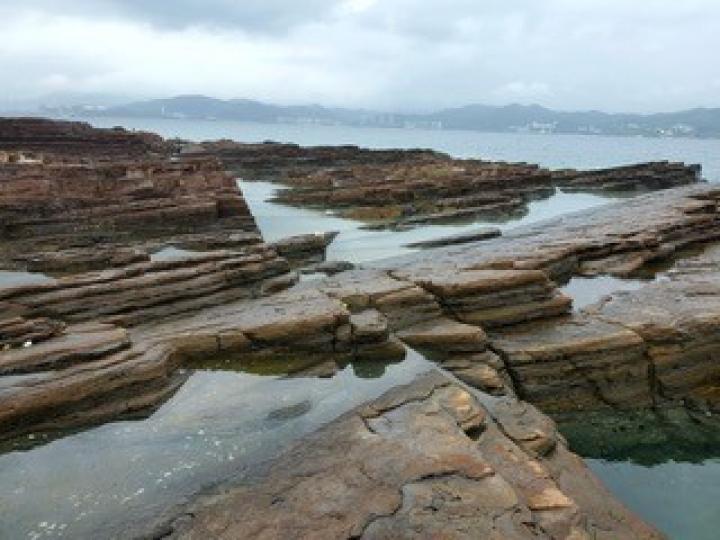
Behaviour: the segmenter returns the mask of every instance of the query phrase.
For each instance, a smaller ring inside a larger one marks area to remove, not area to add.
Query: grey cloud
[[[178,0],[170,2],[131,0],[77,0],[71,1],[25,0],[21,3],[0,5],[0,71],[20,74],[7,81],[1,92],[22,95],[51,90],[132,93],[154,96],[187,93],[203,93],[220,97],[243,97],[288,103],[321,102],[332,105],[411,110],[475,103],[535,102],[560,109],[592,108],[646,111],[719,105],[717,93],[720,70],[713,53],[720,48],[720,3],[715,0],[654,0],[652,4],[620,0]]]
[[[22,8],[37,8],[52,13],[104,17],[127,18],[138,22],[150,24],[163,29],[180,29],[193,26],[202,26],[226,28],[233,28],[250,32],[282,32],[301,24],[323,19],[341,0],[303,0],[299,1],[277,0],[174,0],[167,1],[155,0],[68,0],[61,2],[50,0],[23,0]]]

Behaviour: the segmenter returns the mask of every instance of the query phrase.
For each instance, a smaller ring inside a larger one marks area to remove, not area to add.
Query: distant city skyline
[[[0,6],[0,69],[4,74],[0,92],[0,109],[43,101],[81,101],[84,95],[116,103],[183,94],[203,94],[221,98],[245,98],[290,105],[307,104],[405,112],[428,111],[474,103],[494,105],[534,103],[564,111],[596,109],[611,112],[645,113],[720,106],[720,67],[713,55],[720,47],[720,3],[710,0],[631,2],[624,0],[443,0],[308,0],[300,3],[292,0],[176,0],[170,4],[137,0],[28,0]]]

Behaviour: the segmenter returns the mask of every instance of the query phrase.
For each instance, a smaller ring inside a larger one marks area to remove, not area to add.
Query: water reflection
[[[238,141],[259,142],[266,140],[288,141],[303,145],[327,145],[354,144],[371,148],[431,148],[459,158],[477,158],[515,162],[526,161],[552,168],[599,168],[664,159],[702,164],[705,176],[712,181],[720,181],[720,140],[714,139],[622,137],[591,135],[512,133],[498,133],[469,131],[380,128],[325,125],[266,123],[210,120],[110,117],[87,119],[97,127],[112,127],[118,125],[155,132],[166,136],[199,141],[226,138]]]
[[[141,421],[116,422],[71,435],[25,452],[16,451],[0,456],[0,505],[3,515],[13,518],[0,520],[0,538],[36,538],[40,535],[79,538],[131,537],[171,506],[181,502],[206,487],[251,472],[298,437],[311,432],[346,411],[385,392],[392,387],[409,382],[418,374],[434,368],[431,363],[410,350],[404,362],[388,365],[343,365],[332,378],[293,378],[285,375],[290,358],[270,375],[252,364],[227,370],[233,363],[209,364],[194,372],[175,396],[150,417]]]
[[[19,271],[8,271],[0,270],[0,288],[49,283],[53,282],[54,279],[44,274]]]
[[[711,459],[698,463],[691,463],[670,461],[650,467],[624,462],[610,462],[587,459],[588,465],[623,503],[641,517],[661,530],[670,538],[680,540],[717,540],[720,529],[720,513],[718,503],[720,492],[720,459]]]
[[[576,276],[571,278],[568,283],[561,288],[562,291],[573,299],[573,307],[576,312],[586,307],[597,303],[605,297],[617,292],[638,290],[649,283],[647,280],[636,279],[618,278],[610,276],[601,276],[589,278]]]
[[[172,261],[190,258],[203,255],[203,253],[187,250],[171,246],[167,246],[151,254],[150,257],[151,261]]]
[[[717,502],[720,491],[720,423],[714,417],[699,413],[691,414],[683,409],[658,412],[653,411],[585,414],[575,420],[566,419],[558,424],[573,450],[585,458],[589,466],[618,498],[647,521],[654,524],[672,538],[700,540],[715,540],[720,529],[720,514]]]
[[[362,263],[412,252],[418,249],[408,248],[408,244],[451,235],[474,232],[480,226],[493,226],[505,230],[605,204],[611,199],[591,194],[557,192],[549,198],[530,202],[526,213],[520,218],[499,223],[491,221],[470,220],[461,224],[443,225],[422,225],[405,231],[385,230],[366,230],[363,222],[335,216],[325,211],[291,207],[268,201],[281,185],[268,182],[240,180],[239,185],[266,241],[272,241],[298,234],[331,231],[339,231],[339,235],[330,245],[327,251],[327,260],[344,260],[355,263]]]

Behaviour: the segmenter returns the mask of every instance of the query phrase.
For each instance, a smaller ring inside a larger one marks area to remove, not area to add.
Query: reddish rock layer
[[[430,374],[410,385],[396,389],[327,426],[273,462],[268,473],[243,485],[231,485],[202,499],[157,531],[157,537],[194,539],[285,538],[338,538],[558,539],[658,539],[663,537],[614,501],[578,458],[568,451],[551,422],[530,406],[510,401],[486,409],[471,393],[438,374]]]
[[[72,121],[53,120],[42,118],[0,118],[0,161],[3,161],[3,151],[19,151],[37,154],[55,154],[58,158],[73,160],[82,159],[86,161],[98,159],[141,157],[153,153],[167,155],[172,147],[159,136],[151,133],[131,131],[120,128],[104,129],[94,128],[90,124]],[[5,154],[5,158],[15,159],[9,155]]]
[[[347,216],[370,222],[379,221],[394,225],[410,226],[418,223],[501,217],[524,212],[530,200],[549,196],[558,188],[579,191],[634,191],[666,188],[697,182],[700,175],[700,166],[687,166],[681,163],[658,162],[590,171],[563,170],[554,172],[530,164],[453,159],[444,154],[423,150],[369,150],[351,146],[337,147],[302,147],[272,143],[256,145],[247,145],[225,141],[185,147],[188,154],[218,156],[227,167],[246,179],[267,179],[287,184],[291,188],[278,193],[277,200],[293,205],[332,208]]]
[[[66,271],[118,266],[143,258],[142,248],[168,244],[197,247],[227,247],[257,243],[260,239],[256,224],[232,176],[226,173],[222,164],[214,158],[181,159],[169,157],[169,145],[157,136],[117,130],[97,129],[85,124],[34,119],[0,119],[0,162],[0,253],[5,265],[55,271],[66,263]],[[56,250],[64,250],[63,256],[51,256]]]

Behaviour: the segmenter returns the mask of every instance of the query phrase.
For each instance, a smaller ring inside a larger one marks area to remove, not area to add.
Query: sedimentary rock
[[[561,321],[547,321],[499,332],[492,336],[492,347],[499,352],[512,376],[518,394],[549,413],[617,408],[650,408],[653,404],[653,394],[650,383],[650,364],[645,356],[646,345],[638,335],[620,325],[587,319],[580,315]]]
[[[508,231],[501,237],[478,242],[429,250],[376,262],[371,264],[395,273],[406,272],[414,279],[422,279],[422,274],[441,276],[467,270],[543,270],[551,279],[560,280],[575,274],[592,274],[603,273],[625,277],[649,262],[671,258],[676,251],[690,244],[720,239],[720,215],[718,211],[720,191],[709,185],[694,185],[635,197],[621,202]]]
[[[418,349],[440,364],[458,378],[474,387],[491,394],[500,395],[512,395],[514,390],[502,360],[488,348],[489,341],[484,331],[478,326],[466,324],[450,319],[441,317],[408,327],[398,333],[398,337],[410,346]]]
[[[369,150],[351,146],[333,147],[302,147],[272,143],[251,145],[220,141],[187,146],[186,155],[217,156],[229,168],[246,179],[265,179],[287,184],[290,188],[279,192],[277,200],[294,205],[330,208],[348,217],[395,227],[406,227],[424,223],[450,222],[466,219],[507,217],[525,212],[529,201],[550,196],[559,188],[577,191],[636,191],[668,188],[698,182],[701,169],[696,165],[687,166],[681,163],[657,162],[590,171],[563,170],[552,171],[528,164],[453,159],[444,154],[423,150]]]
[[[0,349],[5,350],[27,344],[29,346],[38,342],[43,341],[61,333],[65,325],[59,321],[41,317],[42,318],[27,319],[21,316],[16,316],[13,309],[6,309],[0,317]]]
[[[410,281],[396,279],[384,272],[364,269],[344,272],[310,285],[326,294],[343,302],[349,310],[354,312],[370,308],[376,309],[387,317],[391,330],[396,331],[421,322],[434,319],[440,315],[441,309],[435,298],[425,290]]]
[[[454,160],[434,152],[366,151],[355,148],[306,150],[299,147],[212,145],[191,156],[168,160],[163,146],[136,152],[134,138],[100,135],[90,160],[77,159],[74,148],[93,131],[83,126],[78,133],[40,140],[36,130],[24,139],[38,142],[26,153],[12,149],[0,169],[0,222],[6,253],[21,248],[15,263],[59,270],[76,263],[115,268],[60,277],[42,284],[0,288],[0,440],[38,431],[79,427],[151,410],[170,396],[187,375],[181,368],[196,360],[271,365],[291,355],[298,363],[292,375],[326,375],[347,361],[396,360],[405,355],[405,345],[418,348],[461,381],[484,391],[475,393],[444,378],[427,378],[346,416],[272,464],[269,472],[191,508],[161,532],[178,535],[391,537],[445,535],[458,537],[651,538],[659,537],[612,500],[565,445],[551,420],[516,395],[554,413],[649,407],[684,407],[700,413],[718,411],[720,311],[717,287],[720,263],[711,253],[678,266],[666,281],[611,298],[581,313],[570,313],[570,300],[556,284],[572,274],[630,274],[688,245],[720,238],[719,192],[708,185],[685,187],[510,232],[503,238],[450,239],[449,245],[301,284],[285,258],[325,248],[328,234],[264,245],[232,181],[213,156],[267,174],[280,170],[287,184],[314,189],[325,204],[416,222],[522,208],[529,199],[563,188],[641,189],[694,182],[697,170],[674,164],[652,164],[585,175],[577,172],[554,174],[534,166]],[[155,252],[166,245],[203,252],[163,260]],[[302,404],[278,411],[278,419],[304,410]],[[317,195],[293,190],[308,203]],[[53,256],[51,246],[73,247]],[[358,196],[371,204],[358,210]]]
[[[322,262],[313,264],[306,266],[301,270],[303,274],[318,273],[322,273],[328,275],[333,275],[342,272],[355,269],[355,265],[347,261],[324,261]]]
[[[314,233],[292,236],[277,241],[270,244],[280,255],[296,265],[305,265],[324,261],[327,247],[339,233],[335,231],[322,233]]]
[[[571,299],[559,292],[555,284],[549,280],[547,274],[539,270],[484,270],[464,270],[448,273],[431,274],[424,272],[415,275],[410,271],[400,272],[394,275],[418,284],[435,295],[445,310],[460,321],[489,328],[523,322],[529,320],[563,314],[570,310]]]
[[[438,374],[430,374],[408,386],[395,389],[374,402],[340,418],[272,462],[268,472],[239,485],[226,485],[221,492],[210,494],[158,528],[156,535],[171,538],[406,538],[428,537],[459,538],[605,538],[610,539],[659,538],[663,536],[616,503],[576,456],[568,452],[550,420],[527,405],[506,402],[486,410],[473,395]]]
[[[144,351],[159,346],[169,348],[174,361],[200,356],[236,353],[239,362],[246,355],[293,353],[342,355],[359,359],[377,357],[394,358],[404,354],[396,338],[428,352],[461,379],[494,394],[518,394],[554,412],[595,408],[649,406],[670,400],[691,399],[713,404],[712,330],[713,304],[705,291],[703,316],[687,317],[688,330],[676,330],[675,342],[654,339],[651,330],[664,324],[659,307],[674,304],[653,289],[642,294],[657,297],[657,307],[643,311],[638,306],[654,306],[653,301],[629,302],[617,309],[636,323],[612,314],[612,302],[604,305],[602,315],[580,314],[553,320],[552,316],[568,312],[569,301],[547,277],[580,271],[584,262],[654,249],[666,255],[668,247],[717,236],[716,192],[708,187],[667,191],[662,205],[655,194],[594,212],[579,229],[580,218],[567,218],[513,233],[503,238],[444,248],[383,262],[387,269],[359,269],[299,285],[286,292],[262,297],[291,286],[295,279],[273,249],[259,245],[240,252],[216,252],[185,259],[134,264],[120,269],[72,276],[44,284],[3,290],[0,296],[5,311],[22,327],[24,321],[51,320],[66,324],[95,321],[133,326],[132,345]],[[701,277],[688,281],[687,297],[709,278],[704,274],[687,274]],[[551,319],[528,326],[512,327],[536,318]],[[58,337],[47,331],[48,344]],[[488,339],[482,329],[493,330]],[[669,294],[681,294],[672,287]]]
[[[428,248],[467,243],[484,240],[501,236],[501,232],[499,229],[486,227],[471,232],[435,238],[431,240],[415,242],[406,244],[406,247],[415,248]]]
[[[80,159],[87,160],[144,156],[148,154],[168,155],[172,147],[159,136],[148,132],[129,131],[123,128],[101,129],[95,128],[86,123],[36,118],[0,118],[0,161],[21,161],[25,158],[36,158],[46,154],[54,154],[60,158],[73,160]],[[24,156],[23,153],[31,153],[31,156]]]
[[[636,408],[688,406],[702,410],[716,410],[720,404],[720,364],[715,360],[720,352],[720,260],[715,249],[703,255],[682,261],[660,281],[651,283],[637,290],[614,294],[582,312],[565,319],[507,329],[492,336],[493,347],[501,353],[521,395],[546,411],[558,412],[612,408]]]
[[[701,167],[697,165],[688,165],[664,161],[659,161],[602,169],[581,171],[570,169],[553,171],[552,175],[556,185],[565,191],[585,191],[614,192],[641,191],[671,188],[696,182],[701,177]]]
[[[652,284],[638,291],[616,295],[596,312],[553,318],[568,312],[569,299],[561,294],[547,278],[563,279],[574,273],[589,273],[589,269],[626,275],[650,261],[667,258],[685,245],[718,238],[718,192],[712,187],[691,187],[644,196],[575,216],[570,216],[508,233],[502,238],[432,250],[377,263],[398,279],[414,282],[435,295],[447,316],[492,331],[488,346],[501,355],[500,369],[494,368],[500,377],[507,373],[517,394],[552,413],[609,408],[629,408],[677,405],[682,399],[712,408],[717,401],[718,374],[714,363],[714,284],[715,263],[707,259],[686,262],[672,273],[670,282]],[[454,365],[463,370],[476,365],[466,357]],[[491,373],[483,368],[482,379],[490,380]],[[535,318],[538,322],[511,326]]]
[[[0,433],[4,439],[35,431],[51,431],[83,426],[128,414],[148,411],[169,397],[185,378],[182,374],[176,373],[172,358],[172,349],[160,346],[150,347],[135,346],[130,341],[125,330],[110,325],[86,324],[67,328],[58,336],[31,347],[14,349],[0,353],[0,398]]]
[[[134,263],[150,261],[150,255],[143,249],[124,247],[104,246],[100,245],[86,248],[71,248],[58,251],[42,251],[13,255],[11,261],[15,265],[23,268],[29,272],[38,272],[52,274],[68,274],[98,269],[123,267]]]
[[[298,145],[269,142],[258,144],[244,144],[229,140],[219,140],[187,145],[181,151],[182,155],[197,156],[215,156],[222,160],[228,169],[245,179],[254,180],[271,180],[283,182],[285,178],[298,177],[329,167],[348,166],[370,163],[385,163],[392,164],[400,162],[428,159],[447,158],[446,155],[430,150],[419,149],[403,150],[396,149],[384,150],[371,150],[351,145],[302,147]]]
[[[292,276],[285,282],[271,281],[285,275],[289,269],[287,262],[269,247],[261,245],[237,252],[211,252],[185,259],[136,263],[121,268],[68,276],[43,284],[12,287],[0,289],[0,306],[14,310],[24,317],[48,317],[67,322],[79,322],[100,321],[131,326],[176,314],[239,299],[259,296],[275,287],[286,288],[294,282]]]
[[[553,191],[549,172],[536,166],[521,164],[491,163],[473,160],[451,160],[444,156],[438,156],[432,159],[422,156],[418,161],[402,160],[395,163],[386,163],[358,165],[346,168],[328,168],[303,176],[283,179],[294,188],[278,192],[277,200],[288,204],[336,209],[344,216],[370,221],[379,219],[412,224],[424,222],[450,220],[466,217],[488,217],[522,212],[528,200],[549,196]]]
[[[60,164],[0,164],[0,218],[2,239],[6,241],[29,239],[60,247],[100,240],[126,240],[134,237],[147,238],[193,232],[213,228],[256,231],[254,222],[232,178],[226,175],[218,163],[210,161],[178,162],[129,161],[90,165]]]
[[[212,236],[223,240],[214,242],[215,247],[238,244],[226,238],[234,236],[246,244],[253,237],[256,244],[260,239],[257,226],[232,176],[213,158],[183,159],[170,158],[169,145],[157,136],[114,130],[95,129],[85,124],[40,120],[0,119],[0,150],[8,158],[0,162],[0,260],[6,267],[23,266],[52,271],[63,264],[47,253],[62,250],[69,267],[63,271],[98,269],[104,264],[114,266],[127,262],[127,252],[147,244],[151,247],[163,242],[180,246],[191,243],[213,246]],[[9,159],[21,151],[26,151],[37,157],[33,159]],[[105,251],[107,256],[98,256],[95,251]]]

